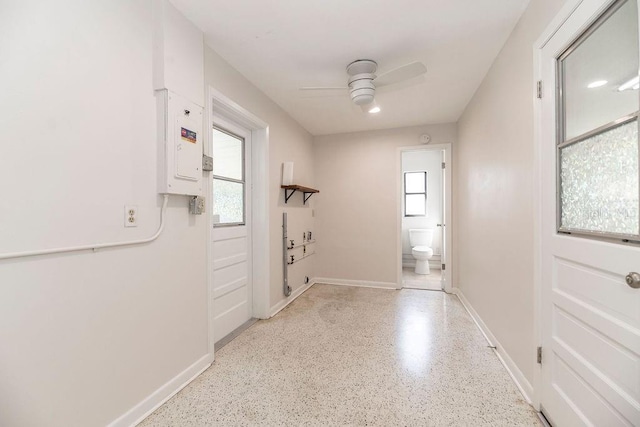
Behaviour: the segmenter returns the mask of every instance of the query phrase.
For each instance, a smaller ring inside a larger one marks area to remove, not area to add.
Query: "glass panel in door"
[[[638,9],[636,0],[619,2],[559,58],[560,101],[558,143],[558,231],[580,235],[587,235],[609,238],[640,239],[640,178],[638,133],[639,87]]]

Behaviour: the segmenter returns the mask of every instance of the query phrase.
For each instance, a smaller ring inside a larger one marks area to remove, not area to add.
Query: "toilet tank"
[[[432,243],[434,229],[409,229],[409,239],[411,247],[420,246],[426,246],[431,247]]]

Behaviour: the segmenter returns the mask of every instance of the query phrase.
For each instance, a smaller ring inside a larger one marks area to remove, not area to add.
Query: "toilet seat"
[[[412,248],[412,251],[416,253],[430,257],[433,255],[433,249],[427,246],[417,246]]]

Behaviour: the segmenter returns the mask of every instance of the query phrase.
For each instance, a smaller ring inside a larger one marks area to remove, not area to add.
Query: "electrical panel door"
[[[160,143],[160,193],[171,194],[192,195],[197,196],[202,195],[202,186],[203,172],[202,167],[203,145],[203,108],[177,95],[166,90],[156,91],[158,99],[158,116]]]

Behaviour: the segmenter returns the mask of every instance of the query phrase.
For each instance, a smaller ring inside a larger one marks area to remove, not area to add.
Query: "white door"
[[[214,341],[217,342],[252,318],[251,213],[249,204],[251,187],[251,132],[230,123],[224,123],[224,127],[213,128],[212,141],[213,168],[212,177],[213,207],[212,256],[214,335]]]
[[[541,51],[541,70],[544,90],[541,109],[542,215],[542,290],[541,294],[542,336],[542,379],[540,400],[543,413],[554,426],[640,426],[640,291],[627,284],[624,278],[631,272],[640,272],[638,133],[639,92],[638,87],[638,1],[583,0]]]

